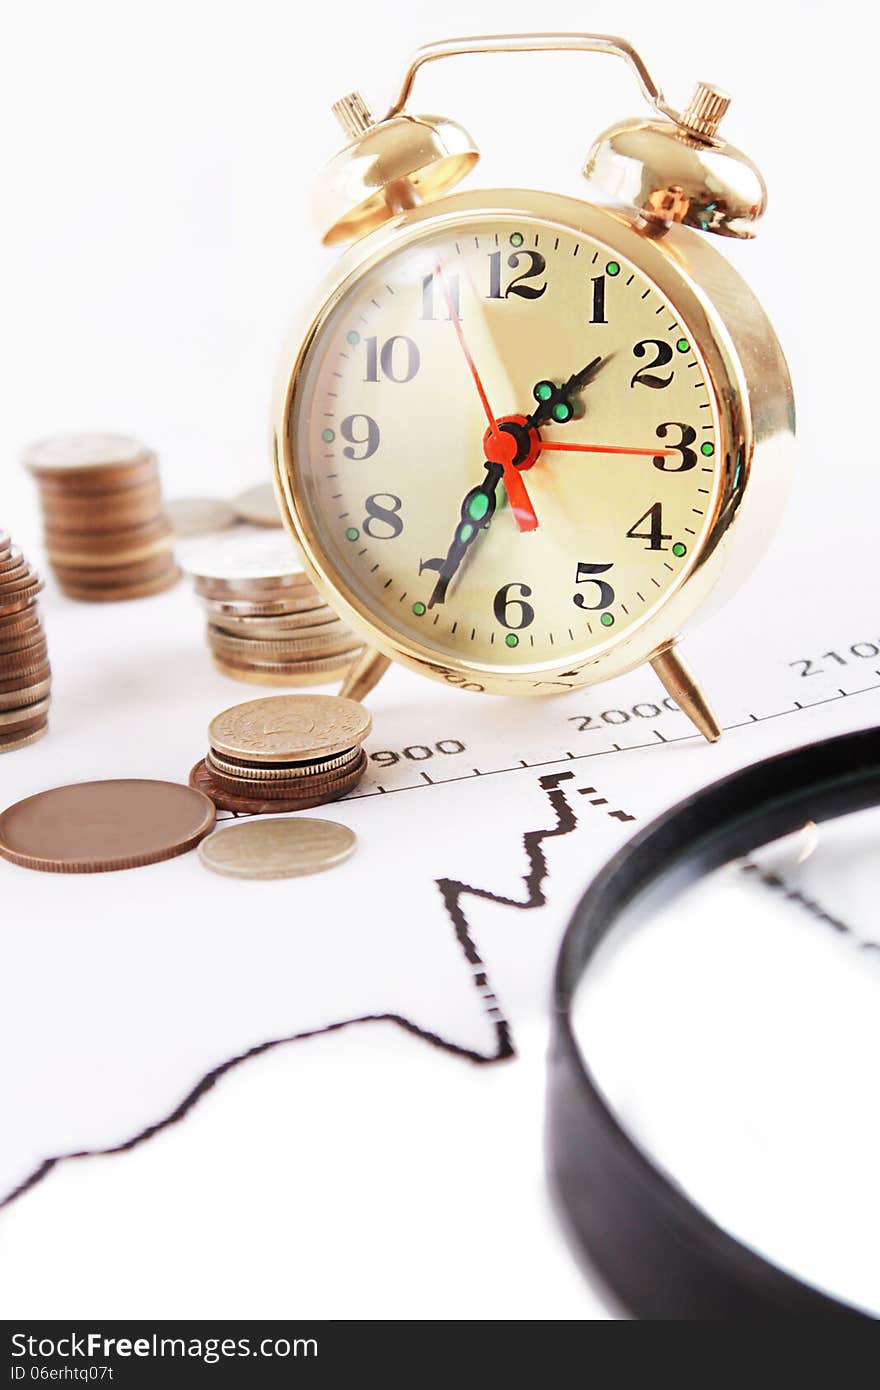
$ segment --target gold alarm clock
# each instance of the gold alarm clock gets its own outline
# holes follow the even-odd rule
[[[717,134],[730,99],[702,83],[683,112],[670,108],[636,51],[623,39],[585,33],[468,38],[429,45],[413,55],[395,103],[377,120],[356,93],[335,104],[349,142],[324,171],[317,203],[324,243],[349,242],[284,364],[275,429],[275,469],[283,511],[314,580],[368,646],[342,692],[363,697],[393,660],[466,691],[540,695],[565,692],[651,663],[666,688],[707,738],[719,737],[719,725],[676,644],[695,610],[724,596],[752,568],[778,517],[789,482],[794,431],[793,393],[783,353],[760,303],[706,234],[751,238],[766,206],[766,188],[756,165]],[[654,113],[612,125],[594,142],[583,175],[608,200],[601,205],[549,192],[514,190],[449,192],[479,160],[474,140],[454,121],[407,111],[414,80],[424,64],[454,55],[572,49],[616,55],[629,63]]]

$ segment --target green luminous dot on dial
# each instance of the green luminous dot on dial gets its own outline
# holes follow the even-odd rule
[[[677,542],[672,546],[672,551],[675,556],[679,558],[683,557],[686,553],[686,547],[682,542]]]
[[[358,539],[359,531],[353,527],[349,527],[346,531],[346,536],[349,541],[354,541]]]
[[[680,338],[676,343],[676,347],[679,352],[684,353],[688,352],[690,347],[688,340],[684,338]]]
[[[518,232],[515,232],[511,235],[510,240],[511,244],[515,247],[519,247],[523,245],[524,238],[522,234]]]
[[[347,335],[347,342],[352,346],[356,346],[360,341],[360,335],[356,330],[352,330]]]
[[[477,493],[470,501],[468,505],[468,515],[475,521],[480,521],[487,513],[489,509],[489,498],[483,493]]]
[[[332,429],[328,428],[322,431],[322,440],[327,443],[332,443],[335,438],[335,433]]]
[[[423,616],[426,611],[426,605],[422,602],[418,601],[412,604],[412,612],[417,616]]]
[[[566,402],[559,402],[553,408],[552,414],[555,421],[561,423],[565,423],[571,418],[572,412],[571,408]]]
[[[614,261],[609,261],[606,266],[606,273],[612,277],[617,276],[620,272],[620,265]]]
[[[600,620],[603,626],[610,627],[614,622],[614,618],[612,614],[608,612],[604,612],[601,616]]]
[[[507,647],[514,648],[519,644],[519,637],[513,632],[507,634],[505,640]]]
[[[701,446],[701,453],[707,457],[714,455],[714,445],[709,441],[705,441]]]

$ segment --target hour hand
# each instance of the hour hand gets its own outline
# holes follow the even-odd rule
[[[502,465],[492,462],[485,462],[486,475],[483,481],[468,492],[462,502],[459,519],[452,542],[445,558],[440,566],[438,578],[428,604],[429,608],[445,602],[446,594],[450,583],[460,567],[470,547],[481,529],[487,527],[496,509],[497,489],[504,472]]]
[[[533,390],[534,399],[539,403],[526,422],[527,427],[535,428],[548,423],[564,424],[573,418],[574,408],[571,397],[586,386],[609,359],[598,356],[559,386],[549,380],[538,381]]]

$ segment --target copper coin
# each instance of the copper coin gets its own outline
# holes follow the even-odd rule
[[[6,599],[11,599],[38,579],[38,575],[25,560],[7,573],[0,576],[0,607],[1,609]]]
[[[280,528],[283,524],[274,487],[270,481],[247,489],[236,497],[233,504],[240,519],[258,526]]]
[[[51,673],[48,662],[43,659],[14,675],[0,678],[0,695],[11,693],[29,685],[35,684],[49,677]]]
[[[294,819],[276,819],[241,823],[222,827],[203,840],[199,848],[199,857],[206,867],[221,875],[237,878],[269,880],[299,876],[325,870],[346,860],[355,850],[356,837],[350,829],[334,822],[302,817]]]
[[[370,731],[372,723],[370,713],[356,701],[328,695],[291,695],[256,699],[232,706],[214,717],[209,726],[209,742],[222,756],[260,763],[277,763],[283,761],[297,761],[334,755],[361,744]]]
[[[208,540],[194,547],[188,557],[187,570],[194,578],[204,582],[270,586],[300,582],[305,578],[301,561],[292,541],[285,535],[253,533],[243,528]]]
[[[0,711],[0,733],[4,733],[17,726],[22,720],[31,719],[39,719],[46,715],[50,706],[50,699],[47,697],[28,704]]]
[[[155,579],[139,584],[99,588],[78,586],[66,581],[58,580],[64,592],[70,598],[88,602],[124,602],[159,595],[175,585],[180,577],[180,570],[173,564],[166,574]]]
[[[177,498],[165,503],[165,512],[176,535],[181,538],[207,534],[227,529],[235,524],[238,518],[236,512],[230,504],[220,499],[210,498]]]
[[[43,519],[47,531],[60,542],[70,537],[92,538],[153,522],[164,514],[160,495],[157,488],[154,497],[135,506],[110,506],[94,507],[87,511],[75,510],[67,506],[57,509],[43,506]]]
[[[206,757],[206,765],[210,773],[219,773],[252,781],[288,780],[298,776],[329,775],[351,767],[358,760],[361,750],[359,746],[329,758],[273,764],[257,764],[235,759],[225,758],[214,749],[210,749]]]
[[[54,568],[56,576],[59,580],[83,587],[111,587],[143,582],[165,575],[173,564],[173,555],[169,549],[161,553],[127,565],[97,568],[61,566],[56,564]]]
[[[11,539],[9,533],[0,528],[0,557],[7,555],[11,549]]]
[[[0,651],[0,681],[34,670],[42,663],[46,661],[48,653],[45,638],[41,639],[29,646],[9,653]]]
[[[46,637],[45,633],[38,619],[32,619],[29,623],[22,625],[21,629],[0,630],[0,656],[6,656],[14,652],[20,651]]]
[[[33,599],[42,591],[44,584],[42,578],[37,577],[33,583],[11,595],[5,597],[0,605],[0,613],[6,617],[23,612],[31,607]]]
[[[16,547],[12,547],[4,552],[0,552],[0,575],[4,574],[19,565],[24,558],[21,550]]]
[[[0,854],[13,862],[29,868],[55,872],[89,873],[136,867],[165,860],[193,848],[214,827],[216,807],[208,797],[193,788],[174,783],[139,778],[74,784],[39,793],[13,805],[0,815]]]
[[[0,607],[0,639],[11,637],[22,631],[26,631],[30,629],[38,617],[38,611],[34,598],[23,604],[15,611],[10,611],[4,607]]]
[[[86,502],[93,500],[100,502],[124,497],[141,489],[156,485],[159,480],[158,464],[154,455],[149,455],[143,462],[126,469],[88,472],[84,471],[77,474],[48,476],[42,474],[37,480],[42,504],[50,500]]]
[[[14,750],[34,743],[42,738],[48,730],[48,725],[44,720],[40,725],[29,732],[23,731],[16,735],[7,735],[0,733],[0,754]]]
[[[349,785],[342,785],[331,794],[292,798],[288,800],[267,798],[256,796],[247,797],[224,791],[212,778],[203,759],[191,770],[189,781],[191,786],[202,791],[212,799],[218,808],[245,815],[276,814],[313,808],[340,798],[356,785],[363,773],[363,767],[351,780]],[[366,757],[362,766],[366,766]]]
[[[32,684],[9,691],[0,691],[0,712],[17,710],[41,700],[44,696],[48,696],[51,686],[51,676],[47,677]]]

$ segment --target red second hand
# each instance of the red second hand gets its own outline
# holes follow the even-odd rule
[[[568,442],[540,440],[540,451],[572,451],[592,453],[615,454],[653,457],[658,456],[670,457],[675,455],[677,451],[673,449],[655,447],[647,448],[620,446],[590,445]]]
[[[435,264],[435,271],[442,288],[450,318],[455,328],[460,346],[467,362],[490,427],[489,434],[489,447],[486,451],[487,461],[500,465],[503,470],[503,480],[509,503],[518,527],[522,533],[538,529],[538,519],[521,475],[514,466],[512,460],[516,452],[516,444],[512,437],[500,429],[489,402],[480,376],[464,335],[460,320],[446,282],[442,267],[439,260]]]

